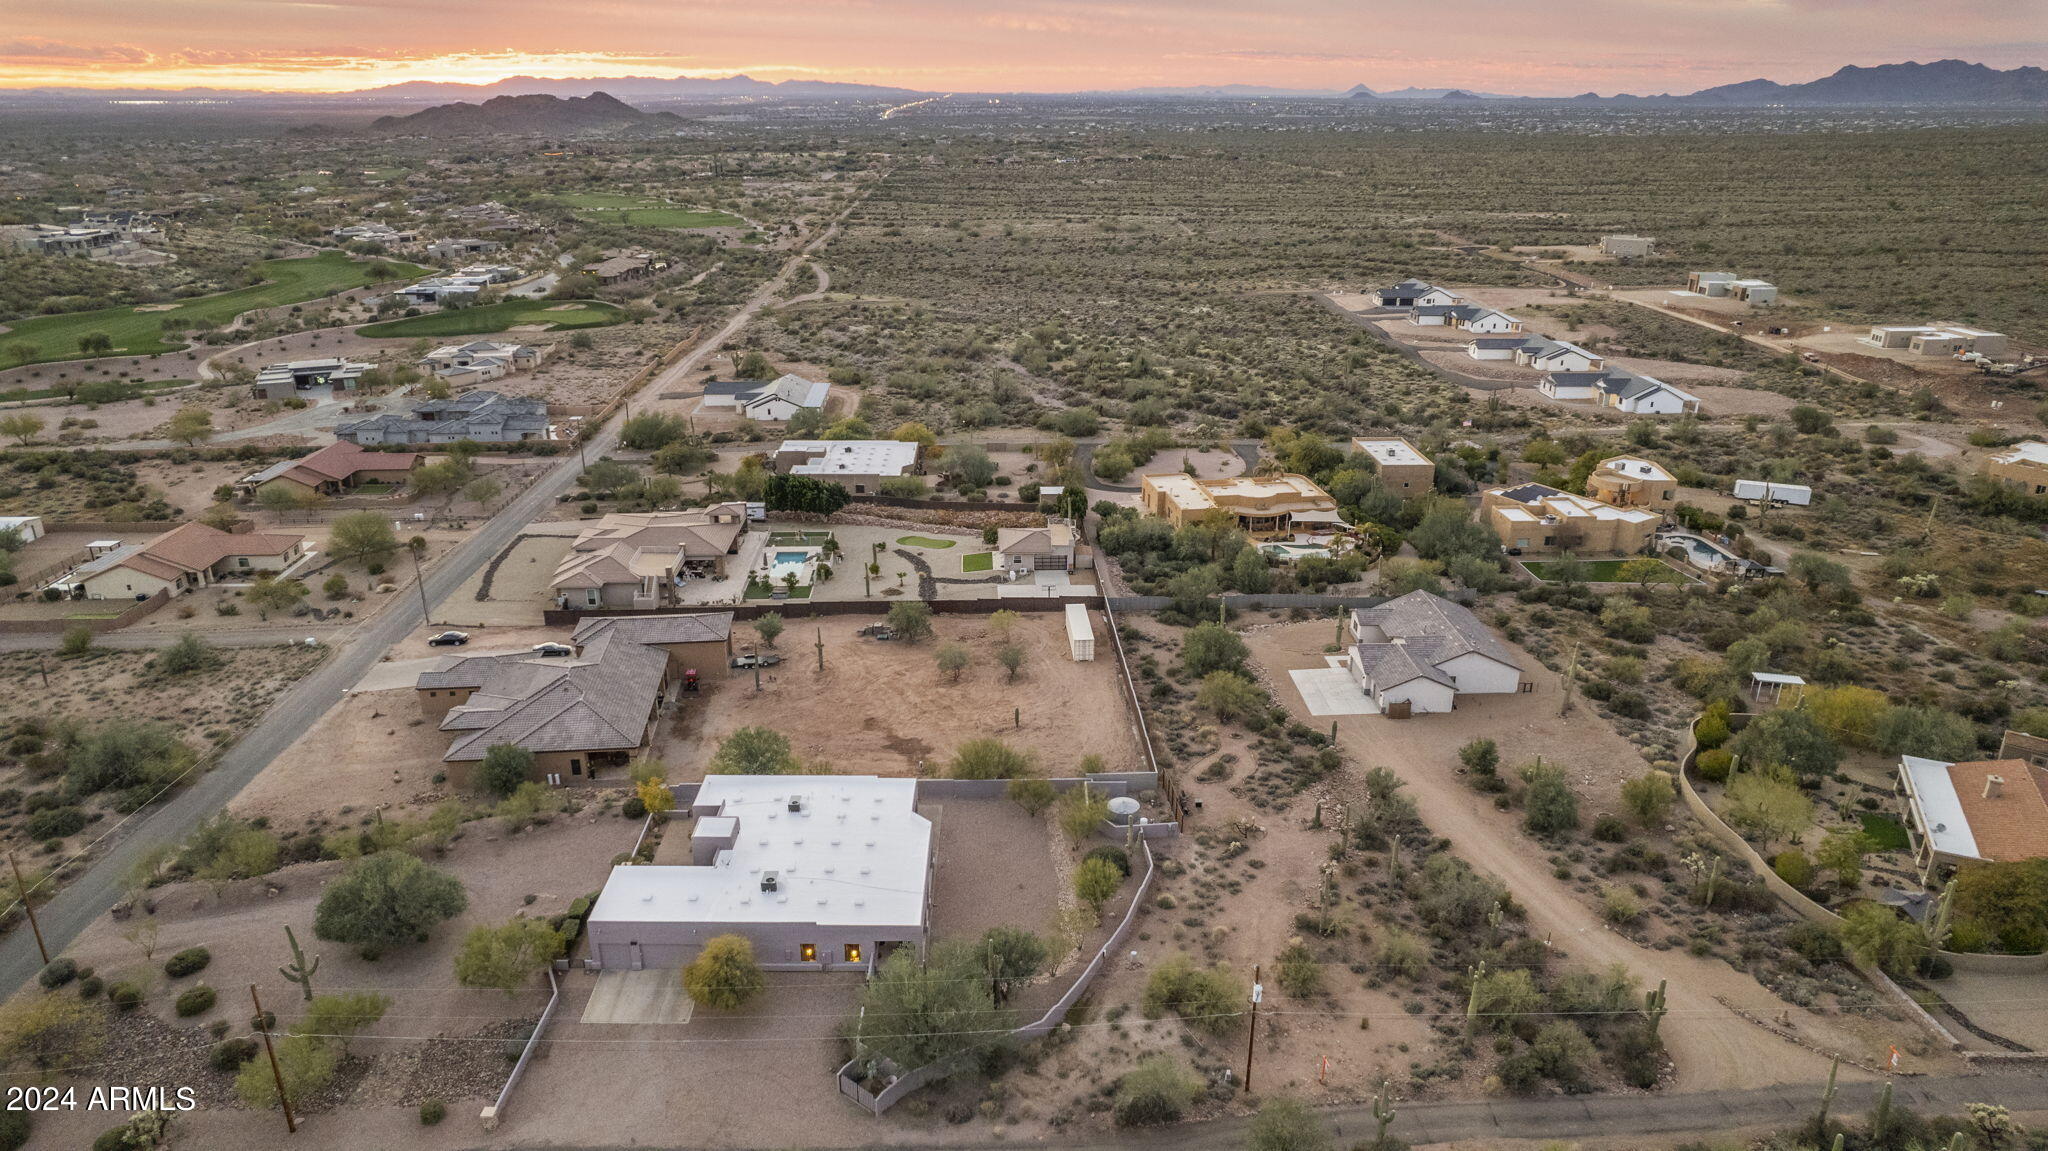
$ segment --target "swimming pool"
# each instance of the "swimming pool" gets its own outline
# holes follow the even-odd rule
[[[777,551],[773,557],[773,564],[778,565],[789,565],[800,564],[809,558],[810,553],[803,551]]]

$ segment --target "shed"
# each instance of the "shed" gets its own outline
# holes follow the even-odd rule
[[[1071,658],[1078,662],[1092,661],[1095,657],[1095,639],[1091,620],[1085,606],[1078,604],[1070,604],[1065,607],[1066,627],[1070,645]]]
[[[0,516],[0,530],[13,530],[19,533],[19,542],[23,544],[33,542],[46,534],[44,521],[41,516]]]

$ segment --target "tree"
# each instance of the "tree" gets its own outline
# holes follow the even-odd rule
[[[768,510],[830,515],[842,509],[852,498],[842,484],[806,475],[771,474],[766,478],[762,497]]]
[[[502,484],[495,478],[488,476],[480,476],[471,480],[463,486],[461,494],[464,498],[486,509],[503,491]]]
[[[1793,554],[1787,565],[1787,571],[1794,578],[1805,584],[1809,592],[1818,592],[1824,587],[1845,591],[1853,588],[1853,581],[1850,571],[1845,565],[1812,552],[1801,551]]]
[[[0,434],[14,438],[23,446],[27,445],[45,428],[45,420],[31,413],[18,411],[0,417]]]
[[[1477,738],[1462,746],[1459,751],[1459,758],[1464,768],[1481,775],[1491,775],[1497,772],[1500,758],[1496,741],[1486,738]]]
[[[968,444],[949,449],[941,462],[943,473],[955,480],[955,486],[965,489],[985,488],[994,481],[999,469],[987,451],[978,445]]]
[[[79,351],[87,357],[104,355],[112,351],[114,343],[110,335],[103,331],[91,331],[78,338]]]
[[[1959,868],[1949,884],[1955,921],[1992,940],[2009,953],[2028,954],[2048,949],[2048,861],[2030,860],[2023,861],[1972,863]]]
[[[189,445],[211,438],[214,432],[211,412],[206,407],[188,406],[180,410],[168,420],[165,429],[167,438]]]
[[[707,774],[764,775],[796,772],[799,766],[787,737],[773,729],[757,726],[738,728],[722,739],[707,767]]]
[[[488,747],[481,763],[475,772],[475,781],[478,787],[489,795],[501,798],[509,796],[522,784],[532,779],[536,762],[534,754],[528,749],[506,742]]]
[[[702,470],[717,459],[716,452],[703,443],[691,441],[677,440],[655,451],[649,461],[656,472],[671,475],[690,475]]]
[[[0,1063],[25,1058],[38,1068],[89,1065],[98,1057],[105,1042],[104,1020],[98,1006],[69,995],[38,995],[13,1000],[0,1008]]]
[[[760,351],[747,351],[735,361],[734,369],[736,380],[769,380],[775,378],[776,371],[771,362]]]
[[[259,486],[254,497],[258,507],[273,514],[281,516],[308,509],[318,497],[314,493],[303,490],[288,481],[275,481]]]
[[[642,778],[635,782],[635,794],[645,811],[651,815],[664,815],[676,806],[675,792],[660,778]]]
[[[1022,645],[1014,642],[1007,642],[998,647],[995,654],[996,660],[1006,670],[1006,682],[1013,682],[1026,660],[1026,650]]]
[[[1854,686],[1841,686],[1817,690],[1809,690],[1802,696],[1802,707],[1812,715],[1818,725],[1839,742],[1860,747],[1872,747],[1877,726],[1890,708],[1885,695],[1876,689]]]
[[[1926,949],[1922,934],[1915,925],[1899,916],[1890,909],[1874,903],[1858,902],[1843,910],[1839,932],[1843,943],[1859,961],[1877,966],[1888,974],[1900,975],[1909,973]]]
[[[455,977],[464,987],[501,989],[510,994],[527,983],[562,953],[565,943],[562,934],[543,920],[517,916],[496,927],[479,925],[468,932],[454,962]]]
[[[1075,873],[1074,885],[1077,896],[1090,907],[1099,920],[1103,907],[1113,898],[1121,887],[1124,875],[1110,860],[1097,856],[1091,856],[1082,861]]]
[[[262,575],[257,578],[245,594],[252,605],[257,608],[260,618],[267,620],[270,611],[287,611],[302,602],[308,593],[306,585],[296,579]],[[343,590],[347,586],[344,579]]]
[[[1011,638],[1015,628],[1021,621],[1020,613],[1007,609],[1000,609],[990,614],[989,625],[991,634],[1000,642],[1008,642]]]
[[[1813,803],[1792,781],[1774,772],[1745,770],[1727,784],[1724,816],[1732,826],[1757,834],[1767,842],[1792,839],[1812,825]]]
[[[1617,574],[1620,580],[1646,587],[1653,582],[1661,582],[1668,578],[1666,574],[1670,569],[1661,561],[1651,557],[1637,557],[1625,561],[1620,567]]]
[[[1773,767],[1785,767],[1802,779],[1820,779],[1832,774],[1840,761],[1840,749],[1807,711],[1780,708],[1753,719],[1726,746],[1738,758],[1742,771]]]
[[[1501,542],[1492,529],[1473,520],[1462,502],[1451,501],[1436,505],[1427,513],[1409,536],[1408,541],[1423,559],[1444,560],[1461,555],[1488,557],[1498,554]]]
[[[1177,1122],[1202,1092],[1202,1081],[1179,1060],[1167,1055],[1152,1055],[1143,1060],[1118,1082],[1112,1112],[1115,1123],[1121,1127],[1153,1125]]]
[[[1870,837],[1860,831],[1836,830],[1826,833],[1815,852],[1815,859],[1819,866],[1831,872],[1837,885],[1847,890],[1854,890],[1860,882],[1864,857],[1873,847]]]
[[[346,576],[338,571],[328,577],[323,583],[322,588],[324,595],[330,600],[336,600],[344,598],[349,594],[349,584]]]
[[[860,1059],[885,1058],[902,1068],[915,1068],[998,1043],[1012,1026],[1011,1015],[996,1005],[987,980],[984,955],[975,943],[941,943],[931,948],[930,961],[921,964],[915,948],[901,948],[892,953],[861,988],[858,1013],[848,1019],[843,1029]]]
[[[680,415],[657,412],[642,412],[627,419],[621,427],[620,441],[623,446],[638,451],[652,452],[684,438],[689,432],[687,421]]]
[[[1976,730],[1969,720],[1952,712],[1930,707],[1900,706],[1889,709],[1877,721],[1872,736],[1877,748],[1889,755],[1910,755],[1956,762],[1972,758],[1976,749]]]
[[[383,560],[398,549],[399,543],[390,521],[380,512],[365,510],[345,513],[335,518],[330,527],[329,551],[338,559],[369,563]]]
[[[1031,815],[1036,817],[1053,804],[1058,795],[1050,782],[1036,777],[1011,778],[1006,791],[1007,798],[1023,807]]]
[[[901,640],[912,643],[920,642],[933,634],[931,606],[920,600],[905,600],[892,604],[885,619]]]
[[[635,483],[639,478],[637,470],[626,464],[608,459],[602,459],[591,465],[579,476],[578,483],[591,492],[603,495],[610,495]]]
[[[1668,773],[1653,770],[1624,783],[1621,790],[1621,801],[1641,827],[1652,827],[1662,822],[1675,800],[1673,778]]]
[[[1524,769],[1522,774],[1527,786],[1524,795],[1524,827],[1537,835],[1557,835],[1577,828],[1579,824],[1577,798],[1561,769],[1540,763]]]
[[[939,645],[935,654],[937,666],[943,672],[949,673],[952,681],[958,683],[961,674],[971,661],[970,652],[964,644],[949,641]]]
[[[13,341],[7,347],[8,357],[16,366],[25,366],[36,361],[41,355],[42,348],[33,342],[27,341]]]
[[[1236,672],[1218,669],[1204,676],[1196,696],[1196,705],[1214,714],[1220,722],[1240,722],[1263,712],[1267,702],[1264,692],[1250,679]]]
[[[765,977],[755,958],[752,942],[744,935],[724,934],[709,939],[682,972],[683,986],[693,1002],[700,1006],[721,1010],[736,1010],[757,997],[766,987]]]
[[[385,852],[358,860],[327,886],[317,907],[314,925],[317,938],[357,946],[367,958],[374,958],[390,948],[424,941],[434,925],[457,915],[467,907],[467,898],[459,879],[421,863],[417,857],[396,852]]]
[[[1216,670],[1241,672],[1250,651],[1242,639],[1223,625],[1206,621],[1189,629],[1183,636],[1180,655],[1181,661],[1191,674],[1203,677]]]
[[[765,645],[773,649],[777,639],[784,629],[784,618],[777,612],[768,612],[757,618],[754,622],[755,631]]]
[[[982,939],[982,948],[993,1001],[999,1004],[1007,1000],[1014,986],[1035,976],[1049,957],[1050,950],[1044,941],[1030,931],[1014,927],[995,927],[986,931]]]
[[[197,756],[168,728],[158,724],[124,719],[109,720],[73,742],[65,758],[65,786],[74,796],[85,796],[104,790],[138,789],[152,795],[176,782],[194,762]]]
[[[954,754],[948,766],[948,777],[956,779],[1012,779],[1034,775],[1031,756],[993,737],[980,737],[961,744]]]
[[[1107,801],[1099,792],[1077,788],[1065,792],[1057,802],[1057,819],[1063,832],[1069,840],[1077,844],[1096,834],[1109,817]]]
[[[1276,1096],[1266,1100],[1250,1124],[1246,1144],[1248,1151],[1334,1151],[1335,1143],[1324,1121],[1309,1107],[1298,1099],[1286,1096]]]

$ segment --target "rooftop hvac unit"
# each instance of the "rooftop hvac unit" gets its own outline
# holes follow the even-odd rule
[[[787,810],[792,813],[802,812],[803,804],[801,797],[792,796],[789,800],[787,806]]]
[[[776,872],[764,872],[760,884],[760,891],[771,893],[778,890],[778,878]]]

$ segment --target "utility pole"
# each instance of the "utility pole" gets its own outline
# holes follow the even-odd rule
[[[296,1134],[296,1124],[290,1101],[287,1095],[279,1066],[272,1045],[270,1033],[255,985],[251,983],[250,992],[255,1011],[255,1021],[263,1039],[265,1051],[272,1069],[278,1097],[287,1126],[288,1134]]]
[[[416,584],[422,608],[423,622],[426,626],[432,627],[431,613],[429,602],[425,593],[423,576],[419,556],[419,550],[408,546],[407,549],[410,554],[415,568]]]
[[[10,850],[8,857],[17,886],[17,891],[28,919],[31,924],[43,964],[47,966],[51,960],[34,911],[30,893],[24,882],[15,854]]]
[[[1244,1089],[1248,1094],[1252,1089],[1252,1068],[1255,1049],[1257,1014],[1263,991],[1260,981],[1261,967],[1255,964],[1251,996],[1250,1026],[1248,1037]]]

